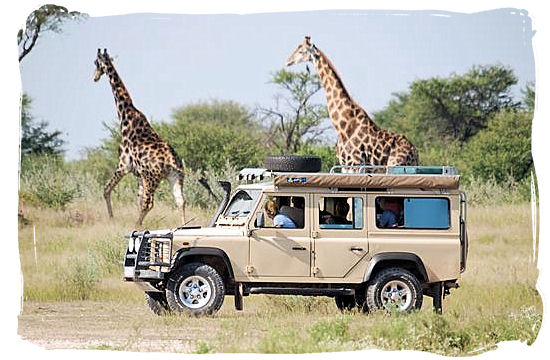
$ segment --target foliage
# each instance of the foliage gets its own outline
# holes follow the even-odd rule
[[[31,156],[22,159],[21,170],[20,193],[20,197],[28,203],[40,206],[50,207],[56,209],[64,209],[71,201],[80,196],[83,184],[78,181],[75,177],[69,176],[66,164],[59,156],[43,155],[41,156]]]
[[[156,128],[161,136],[171,144],[184,161],[186,167],[193,170],[208,169],[215,171],[221,171],[226,165],[238,167],[257,166],[262,162],[266,152],[264,136],[257,125],[253,120],[253,114],[243,106],[234,102],[213,100],[208,102],[201,102],[184,106],[176,110],[173,115],[174,122],[159,124]]]
[[[532,83],[528,83],[522,91],[523,97],[523,101],[524,109],[528,112],[534,113],[535,107],[535,91],[534,84]]]
[[[300,149],[295,155],[311,155],[320,157],[322,162],[322,167],[321,171],[326,172],[330,171],[332,167],[339,164],[336,155],[335,146],[325,145],[315,145],[306,143],[302,145]]]
[[[87,15],[74,11],[69,11],[64,7],[51,4],[47,4],[33,11],[27,18],[24,30],[20,29],[17,35],[17,40],[20,52],[19,57],[19,62],[32,50],[41,34],[49,31],[57,33],[61,32],[61,25],[68,20],[78,19],[86,17]]]
[[[59,155],[62,153],[61,146],[65,143],[60,137],[62,133],[57,130],[50,132],[47,131],[48,123],[44,121],[36,123],[30,111],[32,99],[27,94],[23,94],[21,100],[21,155],[26,156],[33,154],[42,154]]]
[[[293,72],[282,69],[271,75],[270,83],[274,84],[285,93],[275,96],[275,106],[269,108],[259,107],[258,111],[261,115],[261,121],[266,124],[269,137],[269,143],[278,154],[293,154],[299,152],[302,146],[316,144],[328,128],[320,126],[323,121],[329,117],[325,106],[320,104],[312,104],[310,99],[322,88],[319,77],[306,72]]]
[[[523,307],[519,312],[494,316],[488,315],[482,316],[466,324],[461,324],[460,320],[451,316],[443,316],[431,313],[423,313],[393,316],[383,322],[379,322],[371,328],[368,335],[370,342],[377,347],[382,349],[403,350],[407,349],[427,351],[447,355],[472,354],[478,352],[482,348],[494,348],[498,342],[518,339],[533,344],[541,325],[542,319],[541,315],[537,313],[533,307]]]
[[[505,182],[510,176],[517,182],[529,176],[533,168],[533,160],[531,154],[531,134],[532,114],[524,112],[501,111],[489,121],[487,129],[479,133],[466,145],[464,157],[468,160],[468,164],[472,177],[483,180],[494,179],[498,182]]]
[[[466,142],[473,136],[485,128],[490,118],[501,110],[518,108],[519,104],[514,101],[510,93],[511,86],[517,83],[517,79],[512,70],[498,65],[491,66],[475,66],[463,75],[452,74],[449,78],[442,78],[436,77],[428,79],[415,81],[410,85],[408,93],[397,94],[387,107],[374,115],[374,120],[382,126],[392,128],[400,132],[406,133],[416,145],[421,147],[428,142],[438,141],[442,142],[453,141]]]

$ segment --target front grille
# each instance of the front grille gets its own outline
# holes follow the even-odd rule
[[[136,270],[147,269],[159,271],[165,270],[162,268],[170,267],[171,263],[172,241],[172,233],[162,234],[152,234],[147,231],[139,232],[135,231],[129,236],[134,245],[133,252],[130,247],[126,252],[125,261],[125,266],[134,266]]]

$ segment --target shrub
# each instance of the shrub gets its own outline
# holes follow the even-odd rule
[[[85,259],[73,258],[69,259],[69,266],[63,270],[58,276],[62,286],[60,294],[61,299],[66,300],[87,300],[91,298],[100,279],[98,267],[92,256],[88,255]]]
[[[64,209],[68,204],[81,195],[83,184],[69,172],[64,162],[60,157],[48,155],[34,156],[24,157],[21,166],[21,174],[20,189],[21,199],[35,205],[54,208],[55,209]]]

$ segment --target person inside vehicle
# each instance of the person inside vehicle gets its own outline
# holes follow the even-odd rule
[[[274,199],[269,199],[266,203],[264,209],[266,214],[273,222],[274,227],[281,228],[296,228],[296,224],[287,216],[283,214],[279,213],[279,207],[277,203]]]
[[[400,213],[400,206],[398,202],[389,200],[390,199],[382,198],[379,200],[380,207],[383,211],[379,219],[378,223],[378,227],[383,228],[390,228],[397,227]]]
[[[324,210],[320,212],[320,216],[321,224],[326,224],[347,225],[352,224],[352,221],[347,220],[347,216],[349,212],[350,208],[346,198],[336,198],[334,206],[334,214]]]
[[[342,200],[337,202],[335,206],[334,224],[348,224],[346,225],[352,224],[352,222],[346,219],[349,212],[350,208],[349,204],[347,203],[346,199],[342,199]]]
[[[304,213],[305,201],[303,197],[293,196],[291,199],[292,206],[284,205],[280,207],[280,214],[286,215],[289,218],[294,222],[297,228],[304,228]]]

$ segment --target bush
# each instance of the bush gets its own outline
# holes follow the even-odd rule
[[[402,314],[393,315],[384,321],[376,322],[369,332],[368,337],[370,342],[375,346],[382,349],[401,350],[416,350],[427,351],[447,355],[473,354],[482,348],[486,351],[502,341],[517,340],[527,341],[529,345],[535,340],[541,325],[542,315],[538,313],[534,307],[525,307],[516,312],[500,315],[481,316],[477,320],[462,324],[459,319],[451,316],[443,316],[431,313],[424,313]]]
[[[96,287],[100,279],[98,267],[93,257],[89,254],[85,259],[76,258],[72,258],[68,260],[69,265],[58,274],[58,281],[61,286],[58,296],[63,300],[86,300],[90,299],[96,290]]]
[[[210,169],[216,172],[221,172],[228,164],[233,167],[246,167],[259,165],[265,156],[265,142],[258,126],[252,119],[252,114],[240,104],[229,101],[211,101],[187,105],[176,110],[173,115],[174,121],[170,123],[162,123],[154,127],[163,138],[170,143],[183,160],[186,168],[196,171]]]
[[[506,181],[500,182],[493,178],[486,180],[478,178],[466,178],[463,182],[462,189],[466,191],[469,205],[490,205],[492,206],[502,204],[517,204],[527,202],[531,200],[531,179],[527,178],[519,182],[510,177]]]
[[[83,184],[80,179],[76,179],[68,170],[64,162],[60,157],[48,155],[34,156],[24,157],[21,166],[21,174],[20,189],[21,199],[35,205],[54,208],[55,209],[64,209],[68,204],[81,195]]]
[[[533,167],[533,161],[531,153],[531,133],[532,113],[504,111],[499,113],[490,120],[487,128],[472,138],[465,148],[464,157],[472,175],[477,178],[485,180],[494,179],[498,182],[506,182],[510,177],[516,181],[520,181],[528,177]]]

